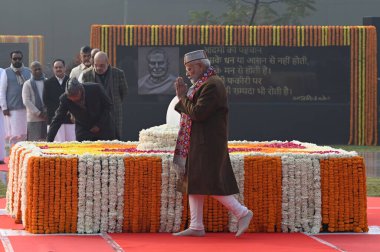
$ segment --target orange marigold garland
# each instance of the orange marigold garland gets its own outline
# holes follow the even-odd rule
[[[262,232],[277,232],[281,227],[281,223],[277,223],[279,219],[276,215],[280,212],[275,208],[282,208],[276,204],[281,194],[279,196],[277,187],[281,187],[281,181],[271,181],[277,183],[272,185],[269,181],[270,175],[273,171],[276,175],[279,169],[281,172],[281,163],[278,157],[266,157],[246,156],[244,160],[244,172],[245,176],[244,187],[244,204],[255,213],[254,218],[249,227],[249,231]],[[267,219],[271,220],[272,224],[268,225]],[[268,195],[271,195],[269,202],[268,200]],[[267,186],[269,182],[271,186]]]
[[[124,208],[124,217],[123,230],[128,230],[131,232],[158,232],[159,226],[158,226],[160,210],[160,204],[153,205],[153,198],[157,199],[157,203],[160,198],[160,191],[157,191],[157,186],[152,187],[152,184],[149,184],[149,180],[156,180],[157,182],[161,184],[161,159],[157,157],[128,157],[124,159],[125,169],[129,177],[125,177],[125,184],[129,184],[134,185],[130,188],[130,191],[124,191],[125,198],[132,200],[129,204],[133,207],[129,209]],[[148,167],[151,168],[156,169],[152,174],[148,172]],[[155,216],[149,216],[150,221],[149,225],[146,219],[148,215],[152,215],[153,213]],[[160,165],[154,164],[159,161]],[[147,202],[151,203],[148,206]],[[148,179],[150,175],[152,178]],[[125,218],[131,218],[128,220]]]
[[[321,160],[321,174],[322,202],[323,230],[327,230],[331,232],[340,232],[347,231],[364,232],[368,231],[366,208],[366,196],[365,175],[365,171],[363,158],[359,157],[353,157],[351,158],[331,158],[327,160]],[[349,194],[358,200],[346,201],[345,199],[350,198]],[[341,168],[347,167],[349,168],[345,171]],[[340,184],[349,184],[345,187]],[[347,192],[348,196],[345,195]]]
[[[67,232],[76,233],[77,231],[77,224],[78,204],[78,158],[72,158],[72,167],[71,171],[72,175],[72,191],[71,189],[72,195],[71,194],[72,203],[72,207],[71,226],[71,230]]]

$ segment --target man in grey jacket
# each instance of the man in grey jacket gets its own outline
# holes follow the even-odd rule
[[[7,82],[0,86],[0,105],[2,109],[3,114],[5,117],[5,127],[6,139],[9,139],[10,144],[14,144],[18,142],[26,139],[26,110],[22,100],[22,89],[25,81],[31,77],[31,72],[29,68],[25,67],[22,62],[23,56],[22,51],[13,51],[10,53],[11,61],[11,66],[6,69]]]
[[[83,82],[86,83],[86,82],[99,83],[104,89],[106,93],[110,99],[113,105],[112,106],[111,115],[115,123],[114,125],[116,134],[116,139],[120,140],[122,136],[122,132],[125,128],[125,125],[123,125],[123,103],[126,99],[127,93],[128,88],[125,76],[123,70],[111,66],[108,61],[108,57],[106,53],[101,51],[95,54],[94,61],[94,67],[88,69],[83,72]]]

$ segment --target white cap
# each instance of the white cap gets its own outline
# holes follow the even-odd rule
[[[185,54],[184,57],[184,64],[186,64],[188,63],[196,60],[207,59],[207,55],[205,51],[203,50],[197,50]]]

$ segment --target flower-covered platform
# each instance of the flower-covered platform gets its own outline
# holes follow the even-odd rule
[[[172,163],[173,152],[169,151],[141,151],[136,149],[137,142],[103,142],[41,143],[23,142],[15,145],[11,151],[9,167],[9,178],[7,194],[7,209],[17,223],[22,223],[27,231],[34,233],[86,233],[109,232],[175,232],[186,228],[189,223],[189,214],[187,196],[175,191],[175,174]],[[318,233],[322,231],[336,232],[345,231],[364,232],[368,231],[366,208],[365,162],[356,153],[294,141],[290,142],[244,142],[231,141],[229,145],[230,157],[240,191],[236,197],[255,213],[248,232],[301,232]],[[211,197],[205,200],[204,217],[206,232],[231,232],[236,231],[238,221]]]

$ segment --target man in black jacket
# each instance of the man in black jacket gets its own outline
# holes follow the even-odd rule
[[[68,79],[66,91],[60,98],[60,103],[55,115],[50,125],[48,133],[47,141],[52,142],[59,128],[63,122],[68,112],[69,112],[75,117],[75,128],[77,141],[115,140],[115,132],[114,123],[110,115],[112,107],[112,103],[101,85],[96,83],[87,83],[81,84],[76,78]]]
[[[50,125],[55,114],[56,109],[59,107],[59,97],[65,92],[66,88],[67,81],[69,78],[65,73],[66,69],[64,60],[60,59],[56,59],[53,63],[53,68],[54,76],[45,81],[44,84],[43,101],[47,109],[48,125]],[[58,131],[54,140],[59,142],[70,141],[75,141],[75,126],[70,117],[69,112],[65,117],[61,126]]]

